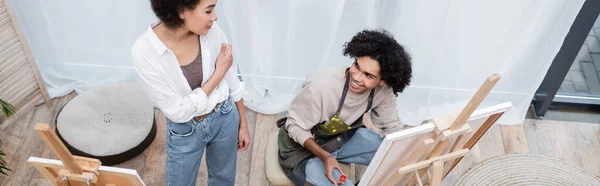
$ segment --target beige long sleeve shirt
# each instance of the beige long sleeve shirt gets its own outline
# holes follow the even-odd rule
[[[345,70],[349,67],[332,67],[320,71],[313,74],[309,75],[303,85],[303,89],[290,105],[288,119],[285,126],[291,138],[301,145],[309,138],[314,138],[310,130],[318,123],[328,120],[335,115],[341,98],[345,81]],[[382,136],[402,129],[404,125],[400,121],[396,105],[396,98],[391,87],[386,85],[382,86],[378,86],[374,89],[375,93],[373,98],[372,113],[371,117],[373,124],[379,131]],[[347,95],[340,114],[340,118],[347,124],[351,124],[360,119],[363,114],[367,109],[368,103],[369,92],[358,94],[348,91]]]

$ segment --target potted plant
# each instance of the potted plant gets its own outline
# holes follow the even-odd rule
[[[0,112],[2,113],[8,118],[14,115],[16,112],[13,106],[9,103],[1,99],[0,100]],[[7,174],[7,172],[11,170],[7,167],[8,165],[5,159],[4,160],[5,154],[0,148],[0,174],[8,175]]]

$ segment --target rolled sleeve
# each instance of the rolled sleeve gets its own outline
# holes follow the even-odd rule
[[[201,89],[200,88],[196,88],[191,93],[187,95],[191,101],[194,105],[194,110],[199,111],[203,111],[207,109],[206,103],[208,103],[208,97],[205,92]]]
[[[295,141],[301,145],[304,146],[304,143],[307,139],[312,138],[314,139],[314,137],[310,131],[302,128],[300,126],[296,125],[292,118],[292,120],[287,122],[289,123],[287,124],[286,125],[286,130],[288,131],[290,138],[294,139],[294,141]]]
[[[243,94],[245,90],[245,84],[242,82],[240,82],[238,87],[236,88],[238,89],[230,89],[230,94],[234,101],[235,102],[239,101],[243,98]]]

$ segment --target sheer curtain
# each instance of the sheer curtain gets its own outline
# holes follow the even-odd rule
[[[350,65],[351,59],[342,56],[343,45],[359,30],[381,28],[390,31],[399,42],[406,47],[413,57],[413,79],[410,87],[397,97],[399,113],[405,123],[415,125],[433,116],[462,108],[487,76],[497,72],[503,77],[481,106],[486,106],[511,101],[514,106],[498,123],[505,124],[517,124],[522,123],[532,98],[563,41],[584,0],[547,1],[543,0],[521,1],[517,0],[493,1],[459,0],[455,1],[367,0],[362,1],[352,0],[264,0],[242,1],[222,0],[217,3],[218,22],[227,34],[234,47],[235,61],[241,78],[247,83],[248,91],[244,98],[247,106],[260,113],[271,114],[285,111],[293,98],[301,89],[301,83],[308,73],[323,67],[338,65]],[[130,64],[130,46],[155,18],[147,1],[82,1],[68,0],[48,2],[40,0],[15,1],[18,13],[51,96],[60,96],[71,90],[84,91],[90,87],[105,83],[119,81],[137,81]]]
[[[14,4],[37,63],[51,97],[62,96],[74,90],[80,93],[92,87],[107,83],[122,81],[136,82],[137,78],[131,63],[131,45],[155,18],[148,0],[124,1],[115,0],[93,1],[65,0],[54,1],[36,0],[12,0]]]

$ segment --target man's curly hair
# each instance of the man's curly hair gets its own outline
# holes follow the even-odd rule
[[[405,50],[393,37],[390,33],[382,29],[376,30],[364,30],[357,33],[351,40],[344,45],[343,54],[345,56],[349,56],[353,58],[367,56],[379,62],[381,79],[387,84],[393,88],[393,91],[396,96],[404,90],[410,83],[412,75],[411,61],[411,57]]]

